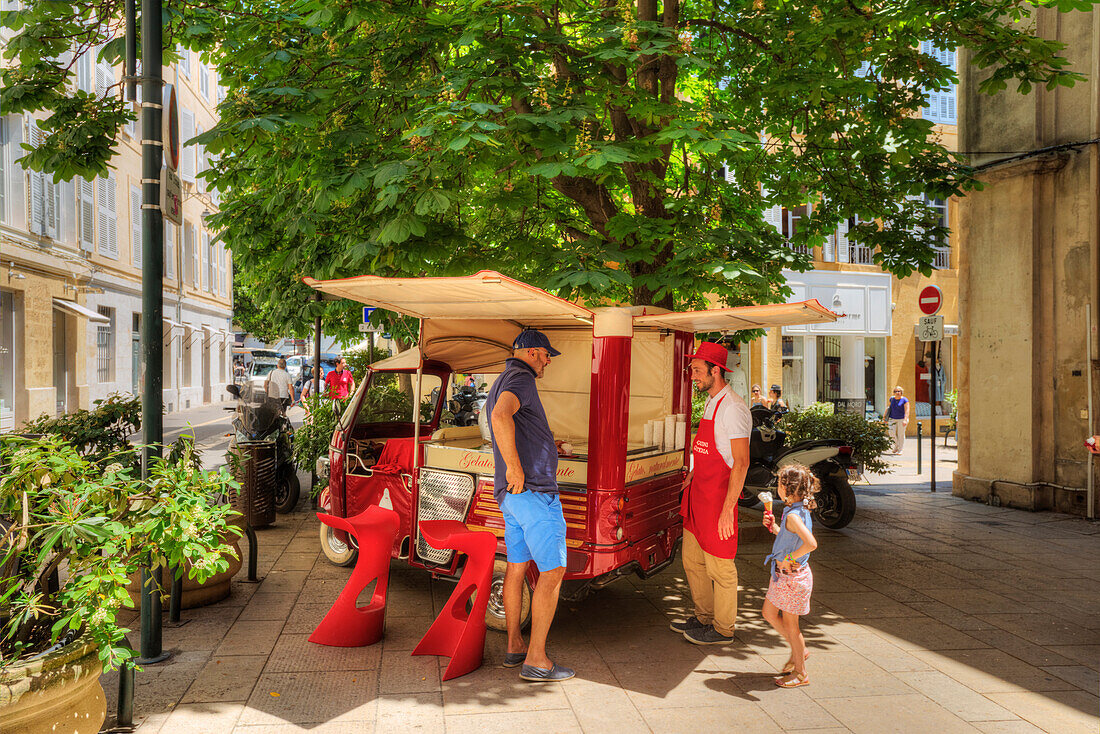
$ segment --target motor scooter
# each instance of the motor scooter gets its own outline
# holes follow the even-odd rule
[[[285,412],[290,398],[271,399],[261,390],[251,390],[232,384],[226,386],[226,390],[237,398],[237,406],[232,422],[234,433],[231,442],[231,451],[244,444],[274,446],[275,461],[274,484],[274,508],[277,513],[284,514],[291,512],[297,504],[300,494],[300,485],[292,456],[294,429]]]
[[[839,439],[822,439],[801,441],[791,446],[785,446],[786,433],[780,426],[780,419],[785,411],[771,409],[761,404],[751,408],[753,426],[750,438],[750,462],[739,504],[748,508],[758,503],[757,494],[768,490],[774,497],[779,471],[789,464],[800,464],[809,467],[820,481],[821,488],[816,497],[817,507],[813,512],[815,518],[827,528],[836,529],[845,527],[854,517],[856,502],[850,481],[860,476],[852,457],[852,448]]]
[[[474,386],[464,385],[455,389],[448,406],[454,416],[454,424],[461,427],[477,425],[479,416],[487,398],[487,394],[479,391]]]

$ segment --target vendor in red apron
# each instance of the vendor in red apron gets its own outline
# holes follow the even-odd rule
[[[688,641],[700,645],[732,643],[737,612],[738,576],[735,561],[737,546],[737,501],[742,490],[749,463],[749,444],[752,422],[750,411],[743,399],[732,391],[724,376],[729,352],[718,344],[703,342],[689,360],[689,373],[695,389],[708,394],[709,398],[692,444],[691,470],[685,479],[681,510],[684,525],[682,559],[694,606],[694,614],[685,621],[671,622],[671,630],[682,633]]]

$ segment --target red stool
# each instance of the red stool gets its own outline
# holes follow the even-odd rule
[[[436,619],[411,655],[438,655],[451,657],[442,680],[458,677],[477,669],[482,663],[486,630],[485,618],[497,545],[497,537],[490,531],[470,531],[462,522],[450,520],[423,521],[418,526],[425,540],[434,547],[441,549],[453,549],[468,556],[465,567],[456,587]],[[476,597],[469,612],[465,611],[467,602],[476,591]]]
[[[320,521],[334,528],[346,531],[357,540],[358,556],[355,568],[341,593],[324,618],[311,635],[308,641],[324,645],[344,647],[355,647],[373,644],[383,636],[390,555],[398,527],[398,515],[393,511],[373,505],[354,517],[342,518],[317,512]],[[365,607],[357,607],[357,599],[363,589],[376,579],[377,582],[370,603]]]

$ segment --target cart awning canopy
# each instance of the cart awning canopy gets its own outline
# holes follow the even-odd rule
[[[768,304],[684,312],[672,312],[634,317],[634,326],[639,327],[653,327],[692,332],[722,332],[796,325],[835,322],[838,316],[820,304],[816,299],[784,304]]]
[[[592,311],[535,287],[493,271],[481,271],[473,275],[452,277],[388,278],[376,276],[364,276],[324,281],[306,278],[305,282],[322,293],[352,300],[417,318],[440,319],[502,320],[529,327],[570,326],[591,323]]]

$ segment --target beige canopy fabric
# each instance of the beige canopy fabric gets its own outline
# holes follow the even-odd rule
[[[526,326],[534,328],[591,323],[592,311],[535,287],[493,271],[481,271],[471,276],[445,277],[390,278],[371,275],[324,281],[306,278],[306,284],[324,293],[360,302],[417,318],[478,319],[509,321],[520,327]]]
[[[721,332],[795,325],[834,322],[838,316],[814,299],[806,301],[784,304],[768,304],[686,312],[676,312],[639,316],[634,319],[635,327],[653,327],[692,332]]]

